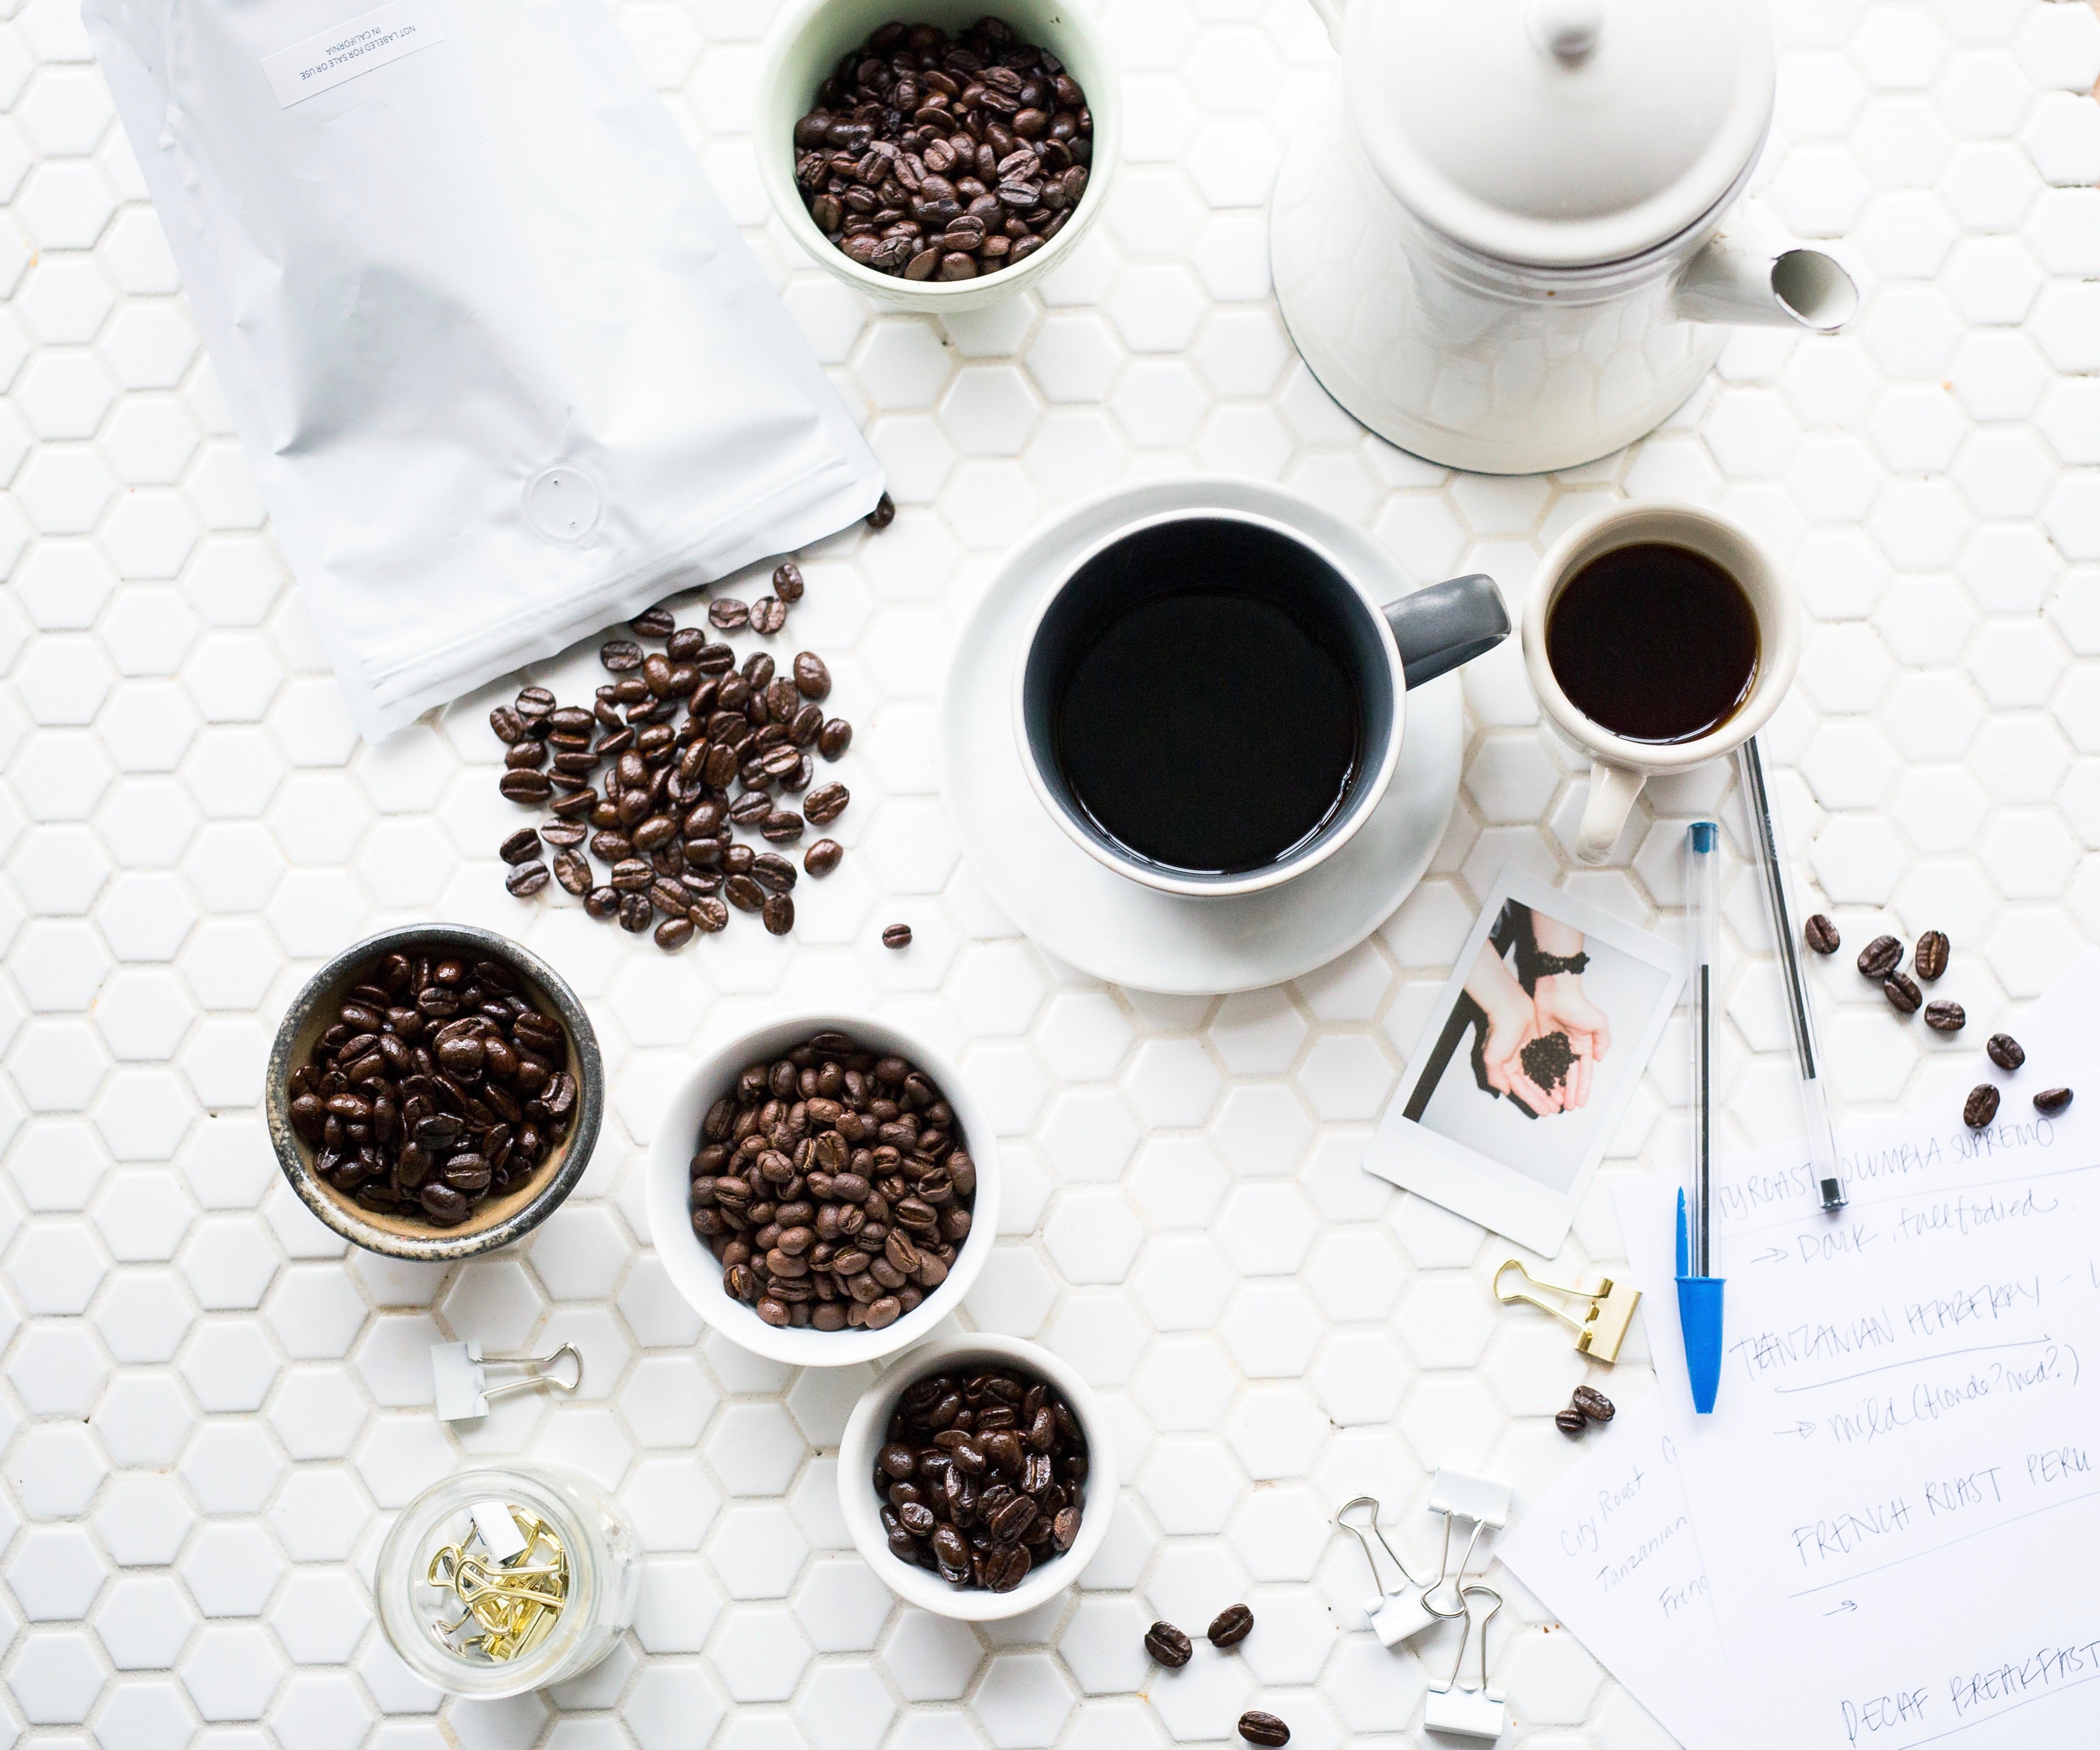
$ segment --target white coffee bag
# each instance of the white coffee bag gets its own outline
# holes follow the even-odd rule
[[[599,0],[85,0],[83,13],[275,524],[364,734],[378,738],[432,707],[688,585],[823,537],[870,510],[882,491],[879,469]]]

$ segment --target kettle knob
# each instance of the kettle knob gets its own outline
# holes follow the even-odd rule
[[[1601,0],[1531,0],[1526,12],[1527,33],[1539,51],[1571,67],[1584,60],[1594,51],[1603,29],[1604,8]]]

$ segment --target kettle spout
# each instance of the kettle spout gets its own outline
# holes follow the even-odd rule
[[[1713,324],[1800,327],[1826,334],[1841,328],[1856,311],[1860,300],[1855,282],[1833,258],[1817,250],[1795,248],[1770,259],[1758,258],[1723,238],[1715,238],[1692,258],[1678,281],[1674,300],[1677,314],[1688,320]]]

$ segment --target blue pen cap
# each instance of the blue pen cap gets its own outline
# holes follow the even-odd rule
[[[1695,1409],[1701,1414],[1711,1413],[1716,1397],[1722,1359],[1723,1279],[1679,1276],[1676,1284],[1687,1364]]]
[[[1689,829],[1692,849],[1699,853],[1712,853],[1717,848],[1718,825],[1711,821],[1699,821],[1692,823]]]

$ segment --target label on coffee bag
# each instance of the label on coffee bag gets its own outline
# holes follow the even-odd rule
[[[430,0],[396,0],[264,58],[260,63],[282,107],[288,108],[322,91],[445,39]]]

